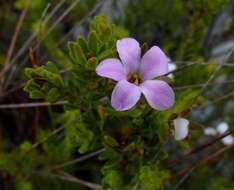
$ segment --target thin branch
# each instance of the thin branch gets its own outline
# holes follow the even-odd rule
[[[61,179],[63,178],[65,180],[81,184],[82,185],[90,188],[91,189],[95,190],[99,190],[101,189],[101,185],[89,182],[78,178],[73,176],[73,175],[70,174],[62,171],[59,171],[60,174],[62,174]]]
[[[10,67],[11,66],[10,61],[15,48],[16,43],[24,20],[28,11],[29,8],[31,4],[31,0],[28,0],[26,6],[21,13],[21,14],[17,23],[16,26],[13,36],[11,41],[10,46],[8,50],[7,55],[4,66],[1,71],[0,74],[0,79],[1,91],[5,90],[4,89],[5,83],[5,77],[3,76]]]
[[[76,27],[78,27],[77,25],[79,25],[79,26],[83,24],[87,19],[93,16],[94,16],[95,13],[101,8],[104,3],[105,2],[106,2],[105,0],[101,0],[92,10],[88,11],[88,14],[86,15],[80,20],[76,26],[75,28],[75,26],[66,34],[64,36],[58,43],[58,47],[60,45],[72,34]]]
[[[48,139],[57,134],[66,128],[64,127],[66,126],[62,126],[54,130],[47,136],[43,138],[43,139],[36,143],[31,146],[30,149],[25,152],[24,155],[25,156],[29,153],[34,149],[46,142]]]
[[[161,76],[167,76],[167,75],[179,72],[185,69],[190,67],[191,66],[199,64],[205,65],[212,64],[220,66],[220,64],[213,63],[209,63],[196,61],[189,61],[185,62],[187,61],[181,62],[183,61],[173,62],[173,61],[169,63],[186,63],[185,65],[181,66],[175,70],[169,72]],[[234,64],[227,63],[223,62],[222,65],[222,66],[226,65],[227,66],[233,66],[234,68]],[[219,70],[218,66],[216,69],[218,68]]]
[[[170,61],[170,63],[179,64],[191,64],[206,65],[217,65],[220,64],[216,62],[212,62],[198,61]],[[224,66],[230,67],[234,67],[234,63],[232,62],[227,62],[229,63],[224,63]]]
[[[101,185],[87,181],[84,180],[76,177],[68,173],[61,171],[56,172],[59,174],[40,172],[37,171],[32,173],[39,175],[48,176],[55,178],[61,179],[62,180],[67,181],[81,185],[89,188],[95,190],[101,190]]]
[[[10,46],[8,50],[7,55],[5,62],[5,65],[8,65],[10,61],[12,54],[14,50],[17,39],[21,28],[26,15],[30,6],[31,2],[31,0],[28,0],[26,6],[23,10],[16,25],[16,27],[14,32],[13,37],[11,41]]]
[[[4,70],[4,73],[2,70],[1,75],[2,75],[7,71],[10,69],[10,65],[14,64],[19,57],[26,51],[28,47],[37,36],[39,34],[40,30],[38,30],[32,34],[20,49],[16,54],[15,58],[14,56],[13,58],[8,65]],[[61,0],[55,7],[47,17],[46,18],[45,15],[49,7],[49,4],[48,4],[43,12],[40,20],[42,20],[45,16],[45,18],[42,22],[41,25],[46,25],[47,23],[58,10],[65,2],[67,0]],[[13,76],[16,69],[16,67],[13,68],[7,77],[7,79],[4,85],[6,89],[8,85]],[[25,57],[23,62],[26,62],[27,58],[28,57]]]
[[[56,106],[60,105],[64,105],[68,103],[68,101],[60,101],[58,102],[53,103],[47,102],[38,102],[28,103],[12,104],[4,104],[0,105],[0,109],[12,109],[27,108],[41,107]]]
[[[183,184],[186,179],[187,181],[187,179],[192,173],[196,168],[194,165],[181,179],[180,181],[179,179],[179,181],[174,187],[172,190],[176,190]]]
[[[168,168],[172,167],[177,164],[185,160],[186,160],[194,154],[203,150],[220,140],[227,136],[232,134],[234,131],[231,131],[227,132],[219,136],[218,137],[211,140],[197,147],[186,154],[172,161],[171,161],[167,164],[168,166]]]
[[[138,183],[134,185],[132,190],[138,190],[139,188],[139,184]]]
[[[71,12],[80,1],[81,0],[75,0],[63,13],[54,23],[48,30],[46,34],[41,38],[40,43],[45,39],[46,39],[46,38],[54,29],[67,15]],[[32,48],[34,49],[37,49],[38,48],[38,44],[37,43],[36,47]]]
[[[194,99],[195,100],[202,94],[211,82],[216,76],[217,74],[222,68],[226,63],[227,62],[229,58],[232,54],[234,51],[234,43],[232,47],[232,48],[227,54],[222,62],[220,62],[212,74],[209,78],[206,83],[202,88],[198,94]]]
[[[106,150],[107,149],[103,148],[98,150],[85,155],[73,160],[66,162],[62,164],[50,167],[47,171],[50,171],[59,169],[75,164],[91,158],[96,156],[106,151]]]
[[[13,58],[11,62],[11,64],[14,64],[17,59],[25,52],[33,40],[35,39],[39,32],[39,30],[38,30],[34,32],[28,39],[24,44],[22,47],[16,54]],[[67,0],[61,0],[48,15],[42,22],[42,25],[46,25],[48,22],[60,8],[65,2]],[[46,7],[42,14],[42,16],[43,18],[45,14],[45,10],[49,9],[47,5]]]
[[[71,12],[80,1],[81,0],[75,0],[63,13],[54,23],[48,30],[46,34],[42,36],[36,46],[32,48],[33,51],[39,47],[41,42],[46,39],[46,38],[54,29],[62,20],[65,17]],[[27,46],[26,44],[23,49],[22,47],[22,53],[19,55],[22,55],[23,54],[25,50],[34,38],[38,35],[39,31],[38,31],[31,36],[31,39],[28,40],[28,44],[27,45],[27,42],[26,41]],[[12,78],[13,74],[15,71],[12,70],[10,74],[9,73],[8,81],[12,80],[9,78]],[[45,19],[45,22],[44,20],[43,24],[47,23],[49,19]],[[23,62],[24,63],[26,62],[27,58],[26,56]],[[61,1],[58,7],[62,6],[63,0],[61,4]],[[9,86],[8,85],[9,82],[5,84],[5,86]],[[51,13],[55,13],[55,9],[54,11]],[[13,64],[15,60],[13,60],[12,62]]]
[[[172,89],[177,90],[182,90],[190,88],[197,88],[204,87],[206,83],[199,83],[201,84],[188,85],[175,87]],[[216,85],[225,84],[230,84],[234,83],[234,80],[229,80],[220,82],[218,81],[209,83],[208,86]]]
[[[200,110],[204,108],[210,104],[212,103],[213,104],[217,103],[221,101],[225,100],[234,96],[234,92],[230,92],[228,93],[223,95],[219,97],[214,100],[203,104],[199,106],[198,107],[199,111]]]
[[[106,0],[101,0],[92,10],[88,11],[88,14],[83,17],[78,23],[78,25],[82,25],[87,19],[91,17],[98,11],[105,1]],[[15,57],[13,59],[12,63],[13,63],[22,55],[33,40],[38,34],[39,31],[33,33],[33,35],[28,39],[24,45],[19,51]],[[64,1],[64,0],[60,2],[46,18],[42,23],[42,24],[46,24],[48,21],[58,9],[62,4]],[[10,73],[8,77],[9,80],[8,81],[11,79],[14,73],[14,72],[25,64],[27,59],[28,59],[26,56],[24,60],[23,60],[21,65],[18,65],[18,67],[13,68]],[[71,35],[75,28],[75,26],[58,42],[57,47],[62,44],[65,40],[67,38]],[[47,57],[45,54],[40,60],[39,62],[41,62]],[[40,40],[43,41],[43,39]],[[7,86],[7,85],[8,84],[4,85]],[[44,10],[43,12],[45,12]]]
[[[193,65],[197,64],[197,62],[191,62],[186,65],[184,65],[175,70],[165,73],[167,74],[161,75],[163,76],[167,76],[167,75],[182,71],[183,70]]]
[[[88,11],[88,15],[87,13],[75,26],[73,26],[71,30],[64,35],[59,41],[56,46],[56,48],[60,46],[63,42],[64,43],[67,38],[72,35],[72,34],[77,27],[82,25],[87,19],[95,15],[96,12],[101,8],[105,1],[106,0],[101,0],[92,10]],[[40,60],[41,63],[42,61],[43,63],[44,59],[46,59],[47,55],[43,55]]]
[[[191,164],[186,167],[186,168],[181,171],[178,172],[173,176],[169,178],[172,179],[179,176],[184,175],[181,180],[180,179],[178,183],[177,183],[173,189],[173,190],[177,190],[191,174],[197,167],[204,165],[208,163],[216,158],[220,155],[223,154],[223,153],[231,148],[233,148],[234,145],[228,145],[230,146],[225,146],[225,147],[217,151],[205,158],[200,161],[196,164]]]

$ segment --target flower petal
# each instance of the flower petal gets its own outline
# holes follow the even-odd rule
[[[188,133],[188,129],[189,121],[186,119],[182,118],[178,118],[174,120],[173,119],[173,123],[175,128],[175,140],[182,140],[187,137]]]
[[[96,68],[96,73],[100,76],[112,79],[116,81],[120,81],[121,80],[126,79],[127,75],[124,67],[120,61],[121,60],[115,59],[104,59]]]
[[[217,130],[211,127],[208,127],[204,129],[204,133],[205,135],[209,135],[213,136],[217,135]]]
[[[173,106],[175,97],[174,93],[172,89],[166,82],[158,80],[148,80],[146,81],[140,85],[140,87],[147,101],[151,107],[157,110],[161,111],[169,108]]]
[[[137,103],[140,98],[141,94],[140,88],[137,86],[125,80],[121,80],[123,81],[119,81],[115,87],[112,93],[111,101],[112,107],[118,111],[123,111],[127,110],[131,108]]]
[[[226,122],[222,122],[218,124],[217,129],[218,133],[221,134],[225,133],[229,128],[229,126]]]
[[[177,67],[176,64],[172,63],[168,63],[168,72],[172,72],[172,71],[176,70]],[[170,77],[168,78],[174,79],[174,74],[172,73],[166,76]]]
[[[122,39],[117,41],[117,50],[120,58],[123,64],[125,65],[128,72],[128,73],[132,73],[137,72],[140,63],[141,49],[139,44],[135,39],[131,38],[124,38]]]
[[[146,52],[142,58],[140,67],[140,71],[142,80],[145,80],[152,79],[159,76],[166,74],[168,71],[168,59],[161,49],[159,47],[155,46],[154,45],[151,49]]]
[[[225,145],[230,145],[234,144],[234,137],[231,135],[229,135],[221,139],[221,142]]]

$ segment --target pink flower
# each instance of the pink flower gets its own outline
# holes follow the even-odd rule
[[[152,80],[155,78],[163,75],[168,73],[168,60],[166,56],[160,48],[156,46],[154,46],[145,53],[141,59],[141,49],[139,43],[135,39],[131,38],[125,38],[117,41],[117,49],[120,59],[113,58],[105,59],[98,65],[96,69],[96,73],[100,76],[112,79],[118,82],[117,83],[112,93],[111,104],[114,109],[118,111],[123,111],[128,110],[134,106],[139,100],[142,92],[149,105],[153,108],[160,111],[167,109],[173,106],[175,96],[173,91],[171,87],[165,82],[161,80]]]

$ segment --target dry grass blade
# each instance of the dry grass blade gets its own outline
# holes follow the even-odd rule
[[[54,29],[62,20],[65,17],[71,12],[80,1],[81,0],[75,0],[63,13],[54,23],[48,30],[46,34],[41,37],[36,46],[32,48],[33,51],[39,47],[42,41],[46,39],[46,38]],[[38,31],[32,35],[25,44],[19,51],[15,58],[14,57],[11,63],[14,63],[18,58],[18,57],[22,55],[28,47],[30,43],[34,40],[37,35],[38,35],[39,31]],[[56,10],[55,8],[47,18],[43,21],[42,25],[46,24],[53,15],[64,2],[64,0],[57,5],[59,6],[56,6]],[[8,77],[7,82],[5,86],[8,86],[9,82],[12,78],[15,71],[13,70],[12,70]],[[23,62],[24,63],[26,62],[27,58],[28,57],[26,57]]]
[[[105,1],[106,0],[103,0],[99,2],[93,9],[88,12],[88,14],[81,19],[78,24],[79,26],[83,24],[85,21],[86,20],[91,17],[101,8]],[[73,32],[77,26],[75,27],[74,27],[66,34],[65,35],[58,43],[58,46],[65,42],[65,41]]]
[[[71,12],[80,1],[81,0],[75,0],[63,13],[54,23],[48,30],[46,34],[42,37],[41,41],[43,41],[54,29],[67,15]],[[37,45],[36,48],[37,50]]]
[[[11,41],[10,46],[8,50],[7,55],[5,62],[5,65],[8,65],[10,62],[11,57],[14,50],[15,45],[19,34],[21,28],[24,20],[25,18],[31,3],[31,0],[28,0],[26,6],[21,13],[21,14],[17,23],[16,26],[13,36]]]
[[[4,66],[0,73],[1,79],[0,78],[1,91],[3,91],[4,87],[4,85],[3,87],[5,79],[4,75],[5,73],[10,67],[11,66],[10,61],[15,47],[22,25],[27,13],[29,8],[31,4],[31,0],[28,0],[26,6],[21,13],[17,23],[16,26],[13,36],[11,41],[10,46],[8,50],[7,55]]]
[[[86,20],[94,15],[100,8],[104,4],[105,0],[101,0],[92,10],[89,11],[87,15],[83,16],[85,17],[79,21],[78,25],[82,25]],[[28,39],[24,45],[13,59],[12,63],[14,63],[25,51],[33,40],[38,34],[38,32],[36,32]],[[26,56],[24,60],[23,60],[21,65],[18,65],[18,67],[13,69],[12,68],[8,77],[8,81],[10,81],[13,77],[15,72],[26,63],[27,58]],[[64,1],[64,0],[60,2],[46,18],[42,23],[42,24],[46,24],[48,20],[49,20],[62,4]],[[72,33],[74,31],[75,27],[74,27],[58,42],[57,47],[63,43]],[[41,62],[48,56],[45,55],[38,61]],[[6,95],[14,91],[14,88],[13,90],[8,90],[10,91],[4,94]],[[19,86],[23,86],[23,84],[19,84]],[[39,42],[40,43],[42,42],[42,38]],[[3,97],[3,95],[0,96],[1,97]],[[16,89],[18,89],[17,87]],[[32,50],[33,52],[33,49]]]
[[[19,57],[23,55],[27,50],[32,41],[35,39],[39,32],[40,31],[37,31],[33,33],[24,44],[21,48],[16,54],[13,58],[11,62],[11,64],[14,64]],[[48,22],[60,8],[65,2],[67,0],[61,0],[48,15],[48,17],[47,15],[43,21],[42,21],[41,25],[46,25]],[[45,13],[48,8],[48,6],[46,6],[46,7],[42,14],[42,17],[44,17]]]

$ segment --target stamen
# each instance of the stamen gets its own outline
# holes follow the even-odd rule
[[[135,84],[135,85],[139,85],[141,81],[139,73],[132,73],[134,74],[129,74],[128,77],[128,81]]]

